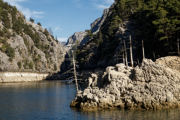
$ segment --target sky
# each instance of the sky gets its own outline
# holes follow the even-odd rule
[[[36,23],[40,22],[44,28],[51,29],[53,33],[54,36],[58,38],[59,41],[63,42],[65,41],[72,35],[76,32],[84,31],[85,30],[90,29],[90,24],[96,19],[102,16],[103,11],[104,9],[109,7],[114,1],[115,0],[5,0],[3,1],[7,2],[12,5],[17,7],[26,17],[29,20],[30,17],[34,19]]]

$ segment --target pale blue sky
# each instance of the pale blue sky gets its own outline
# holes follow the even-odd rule
[[[83,31],[90,28],[90,24],[97,18],[102,16],[103,9],[107,8],[108,7],[112,4],[114,0],[3,0],[7,2],[8,2],[12,5],[14,5],[21,11],[25,14],[26,18],[30,17],[34,18],[36,22],[40,22],[42,25],[48,29],[51,28],[55,37],[57,36],[59,40],[63,41],[65,40],[75,32]]]

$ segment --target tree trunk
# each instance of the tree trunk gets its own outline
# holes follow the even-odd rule
[[[145,59],[145,55],[144,46],[144,41],[142,39],[142,47],[143,59]]]
[[[73,67],[74,71],[73,69],[74,73],[74,77],[76,86],[76,91],[78,92],[79,89],[78,88],[77,76],[76,71],[76,63],[74,57],[74,53],[73,55]]]
[[[117,64],[119,59],[119,55],[117,51],[116,56],[116,64]]]
[[[133,54],[132,45],[132,41],[131,34],[129,40],[130,38],[130,56],[131,62],[131,66],[134,67]]]
[[[156,59],[156,54],[154,50],[153,52],[153,57],[155,61]]]
[[[177,42],[177,49],[178,55],[180,55],[179,42],[180,41],[178,37]]]
[[[127,56],[126,44],[124,39],[124,47],[125,59],[126,67],[128,67],[128,63]]]
[[[126,64],[125,61],[124,49],[123,47],[123,64]]]
[[[141,64],[140,63],[138,58],[137,61],[137,65]]]

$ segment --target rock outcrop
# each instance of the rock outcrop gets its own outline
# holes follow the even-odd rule
[[[87,43],[90,39],[89,35],[88,37],[88,32],[86,31],[82,32],[77,32],[73,34],[75,35],[70,36],[66,44],[67,47],[70,48],[74,45],[76,44],[79,45],[83,45]],[[101,17],[97,19],[92,23],[91,24],[91,29],[88,31],[92,34],[94,34],[98,33],[101,27],[105,21],[108,15],[109,15],[108,12],[109,14],[109,9],[105,9],[103,13],[102,17]]]
[[[0,71],[10,71],[15,72],[19,71],[24,72],[24,71],[33,72],[55,72],[59,71],[62,62],[63,62],[66,51],[61,43],[58,42],[47,30],[42,27],[40,23],[36,24],[35,24],[33,18],[31,21],[27,21],[22,13],[18,11],[15,7],[9,5],[1,0],[0,1]]]
[[[120,108],[121,109],[155,109],[153,110],[160,109],[166,109],[171,108],[180,107],[180,72],[179,72],[168,67],[163,65],[152,62],[151,60],[145,59],[140,66],[134,68],[130,67],[127,67],[123,64],[118,64],[114,67],[108,67],[104,73],[104,75],[99,78],[93,74],[89,79],[89,84],[86,89],[82,91],[78,91],[77,95],[74,101],[72,101],[71,106],[80,108],[84,110],[108,109]],[[180,64],[176,65],[180,66]]]
[[[100,31],[98,30],[100,29],[102,25],[105,21],[108,15],[109,11],[109,9],[105,9],[103,12],[103,13],[102,17],[99,18],[94,21],[91,25],[91,31],[94,35],[95,34]]]
[[[75,44],[81,44],[81,43],[87,34],[87,32],[75,32],[77,33],[73,33],[75,34],[70,37],[69,38],[66,44],[66,46],[70,48]]]
[[[21,82],[25,82],[40,81],[47,79],[45,78],[50,74],[44,73],[37,73],[21,72],[1,72],[0,75],[0,83],[8,83]]]
[[[163,57],[159,59],[156,60],[156,63],[159,64],[164,65],[172,69],[176,70],[180,72],[180,58],[177,56],[171,56],[167,57]]]

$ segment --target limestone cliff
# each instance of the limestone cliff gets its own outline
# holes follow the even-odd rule
[[[109,13],[109,9],[105,9],[103,12],[103,13],[102,17],[99,18],[94,21],[91,25],[91,32],[94,34],[98,32],[99,32],[99,31],[101,27],[105,21],[109,14],[107,13]]]
[[[27,21],[22,13],[17,10],[16,7],[13,7],[5,3],[1,0],[0,1],[0,71],[20,71],[41,72],[54,72],[59,71],[61,64],[64,59],[65,52],[63,45],[56,40],[55,39],[47,30],[42,27],[40,23],[36,24],[35,24],[33,19],[30,20],[32,21]]]
[[[87,32],[78,32],[74,33],[71,37],[70,36],[66,44],[67,47],[71,48],[73,45],[78,44],[83,44],[80,42],[82,42],[87,34]]]
[[[70,36],[66,44],[66,46],[68,46],[70,48],[74,45],[76,44],[81,46],[82,45],[86,44],[91,38],[91,35],[96,34],[98,32],[99,32],[100,29],[106,19],[109,14],[107,13],[109,13],[109,9],[105,9],[103,13],[102,17],[101,17],[97,19],[92,23],[91,24],[91,29],[89,30],[87,30],[83,32],[77,32],[73,34],[75,35]]]
[[[47,79],[45,78],[49,75],[46,73],[38,73],[22,72],[1,72],[0,75],[0,83],[8,83],[23,82],[28,82],[37,81],[41,81],[45,79]]]

